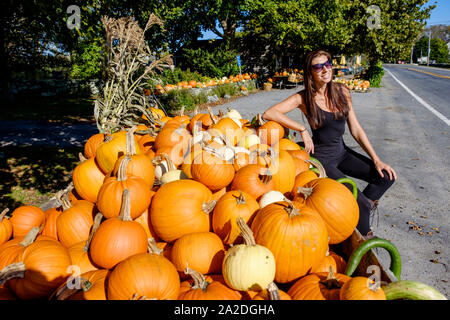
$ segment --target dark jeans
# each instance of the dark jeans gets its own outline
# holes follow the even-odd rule
[[[371,203],[368,199],[373,200],[379,200],[384,193],[388,190],[395,180],[390,180],[388,173],[383,169],[384,178],[382,178],[376,169],[372,160],[366,156],[362,155],[345,146],[345,154],[334,159],[329,159],[319,155],[312,154],[312,156],[318,159],[325,168],[326,174],[329,178],[336,179],[342,178],[348,176],[368,182],[368,184],[362,192],[358,189],[357,200],[360,212],[359,222],[356,228],[365,236],[370,230],[370,223]],[[352,188],[349,184],[344,184],[351,190]]]

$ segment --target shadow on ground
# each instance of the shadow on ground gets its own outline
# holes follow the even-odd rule
[[[73,170],[79,161],[78,153],[84,150],[80,147],[63,147],[29,146],[15,147],[7,146],[1,148],[0,155],[0,209],[9,208],[10,213],[19,206],[27,204],[39,206],[44,203],[57,191],[66,187],[71,181]]]

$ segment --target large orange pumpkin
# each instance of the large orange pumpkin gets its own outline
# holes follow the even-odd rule
[[[93,218],[96,211],[95,205],[91,202],[84,200],[78,200],[72,204],[68,199],[68,193],[62,193],[60,199],[64,211],[57,217],[56,224],[58,238],[61,243],[67,248],[74,244],[88,239],[90,230],[93,224]]]
[[[150,217],[151,223],[155,231],[161,239],[167,242],[172,242],[184,235],[195,232],[205,232],[210,231],[210,219],[209,214],[214,208],[215,202],[211,200],[212,196],[212,192],[205,186],[199,182],[188,179],[183,179],[170,182],[161,186],[156,192],[152,199],[150,209]]]
[[[161,255],[159,250],[153,245],[149,245],[149,253],[136,254],[127,258],[118,264],[111,273],[108,279],[107,286],[107,296],[108,300],[128,300],[136,297],[144,299],[151,299],[166,300],[164,299],[177,300],[180,289],[180,279],[177,271],[175,267],[168,259]]]
[[[186,268],[184,272],[192,277],[193,281],[184,281],[180,286],[188,289],[181,291],[178,300],[241,300],[241,294],[225,285],[224,282],[214,280],[210,277],[207,278],[202,274],[194,269]]]
[[[95,157],[96,153],[96,151],[99,145],[104,142],[105,136],[103,133],[99,133],[92,135],[86,142],[84,146],[84,156],[87,158],[91,158]]]
[[[274,189],[284,194],[290,193],[294,185],[296,173],[296,168],[295,163],[293,158],[287,151],[283,150],[279,150],[279,152],[274,154],[274,156],[270,166],[270,170],[274,181]]]
[[[359,219],[359,208],[356,200],[352,193],[347,187],[333,179],[327,178],[318,178],[307,183],[304,188],[300,188],[301,197],[305,200],[306,205],[316,210],[321,216],[327,225],[328,233],[330,239],[329,244],[337,244],[345,240],[352,234],[356,227]]]
[[[77,165],[74,169],[72,177],[74,187],[78,195],[82,197],[85,200],[92,202],[96,202],[99,191],[105,179],[105,175],[98,165],[94,157],[87,159],[83,159],[80,152],[80,157],[81,163]]]
[[[120,131],[114,133],[110,135],[105,135],[105,139],[103,143],[98,146],[96,153],[96,157],[97,163],[102,171],[106,174],[112,171],[114,167],[117,160],[121,155],[126,154],[127,149],[126,146],[126,139],[127,131]],[[136,146],[136,154],[142,153],[138,144]],[[137,137],[134,138],[137,139]]]
[[[12,225],[13,229],[13,237],[23,237],[34,227],[41,227],[45,222],[45,212],[37,206],[28,205],[24,205],[17,208],[12,212],[9,220]]]
[[[220,273],[222,268],[222,264],[225,252],[224,245],[219,237],[214,232],[197,232],[185,235],[179,238],[175,241],[171,250],[171,261],[180,273],[182,278],[185,276],[184,271],[187,266],[203,274],[209,274]]]
[[[194,160],[191,166],[191,173],[193,179],[200,182],[208,187],[212,191],[217,191],[229,185],[232,181],[235,174],[235,170],[233,164],[220,157],[220,155],[205,151],[202,151]]]
[[[352,278],[343,285],[340,291],[340,300],[386,300],[386,296],[383,290],[380,285],[376,283],[371,279],[366,277],[359,276]]]
[[[339,273],[336,274],[332,272],[312,273],[298,280],[292,285],[288,291],[293,300],[340,300],[339,296],[341,288],[345,283],[351,279],[350,277]]]
[[[214,209],[212,219],[212,227],[214,231],[222,240],[226,244],[233,244],[239,236],[240,232],[239,226],[238,226],[236,221],[237,217],[242,217],[249,226],[259,207],[258,202],[249,194],[240,190],[234,190],[225,193],[218,201]]]
[[[131,204],[130,214],[132,219],[136,219],[138,217],[147,209],[150,204],[151,198],[151,191],[149,186],[145,180],[138,176],[132,175],[127,175],[127,168],[131,158],[127,155],[121,160],[119,169],[116,176],[113,176],[106,178],[98,193],[97,202],[97,206],[99,210],[107,219],[118,216],[121,208],[123,191],[128,188],[130,194]]]
[[[71,258],[72,264],[79,268],[79,274],[94,270],[99,268],[93,264],[90,257],[89,252],[90,243],[94,234],[98,228],[100,224],[103,217],[102,213],[97,213],[94,220],[94,223],[90,232],[89,237],[87,240],[76,243],[68,247],[68,251]]]
[[[270,204],[259,210],[255,217],[251,226],[255,239],[257,243],[268,248],[273,252],[276,262],[276,270],[275,281],[281,283],[287,283],[305,275],[313,268],[319,265],[325,255],[328,248],[328,239],[327,228],[320,216],[312,209],[306,206],[299,205],[297,209],[292,202],[282,201]]]
[[[111,269],[120,262],[129,257],[136,254],[142,253],[147,251],[147,235],[144,229],[138,222],[132,221],[130,214],[131,201],[128,189],[124,189],[122,197],[122,203],[121,210],[118,217],[114,217],[107,219],[101,223],[99,227],[93,235],[89,250],[92,261],[95,265],[105,269]]]
[[[277,144],[283,137],[284,135],[284,127],[278,123],[274,121],[267,121],[257,129],[257,133],[260,139],[262,144],[266,144],[270,146]]]
[[[55,300],[106,300],[106,281],[110,271],[105,269],[95,270],[85,272],[79,275],[79,287],[71,288],[65,283],[57,289],[50,299]]]
[[[16,258],[14,264],[10,265],[10,271],[17,276],[8,280],[8,285],[12,292],[20,299],[26,300],[37,299],[45,299],[49,297],[53,291],[61,285],[70,276],[69,267],[72,264],[67,249],[60,243],[54,240],[41,240],[33,243],[26,247]]]
[[[121,162],[127,155],[130,159],[126,167],[126,176],[137,176],[143,179],[147,183],[150,188],[153,186],[155,178],[155,169],[150,158],[146,154],[142,153],[138,154],[136,152],[136,146],[134,136],[134,134],[136,127],[132,127],[127,133],[126,144],[127,142],[127,150],[126,154],[118,158],[112,171],[112,175],[117,175]]]
[[[249,164],[240,169],[236,172],[231,185],[231,190],[241,190],[249,194],[258,201],[262,195],[269,191],[274,190],[275,186],[271,173],[269,169],[261,165],[255,164]]]

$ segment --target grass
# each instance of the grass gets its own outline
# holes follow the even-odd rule
[[[57,191],[65,188],[71,182],[73,170],[79,161],[78,157],[78,153],[83,151],[81,147],[75,147],[65,148],[34,146],[30,147],[11,147],[7,146],[2,148],[0,156],[0,209],[2,210],[7,207],[12,211],[19,206],[24,205],[34,205],[38,206],[44,203]]]

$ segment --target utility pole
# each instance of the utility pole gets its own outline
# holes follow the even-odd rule
[[[428,66],[429,66],[430,58],[430,53],[431,49],[430,49],[431,33],[431,29],[429,32],[428,50],[427,65]]]

